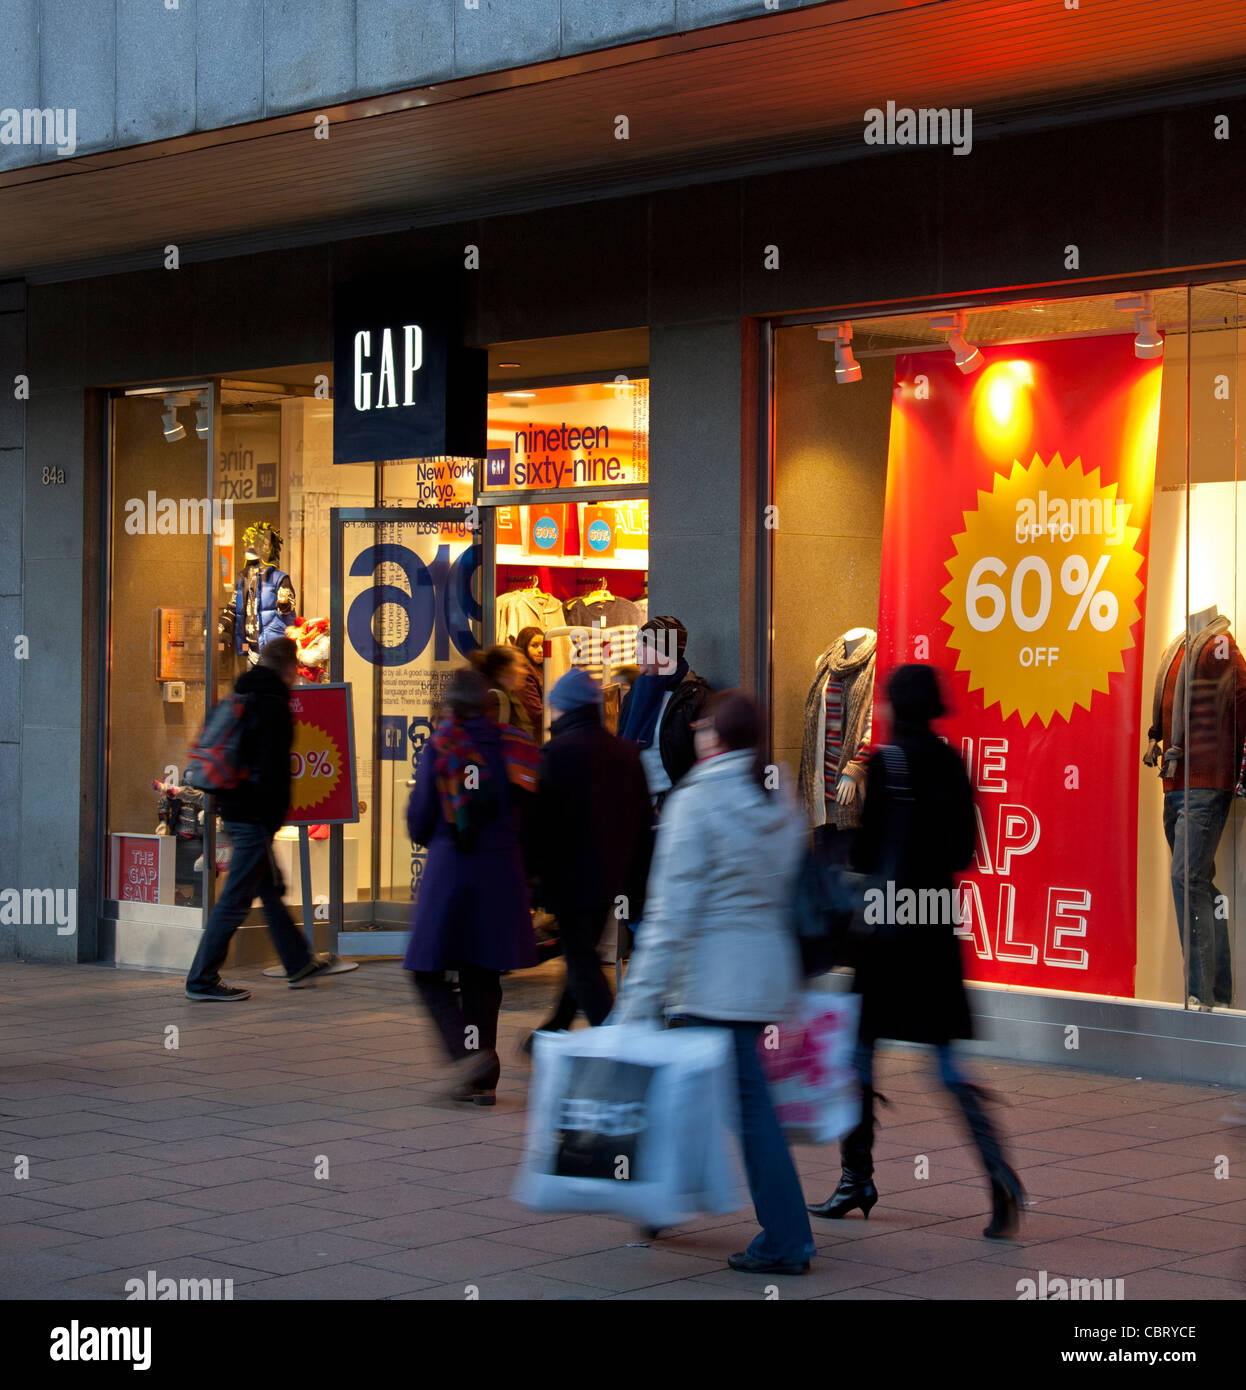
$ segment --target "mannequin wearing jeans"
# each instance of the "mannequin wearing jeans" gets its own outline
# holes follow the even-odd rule
[[[1229,631],[1229,622],[1212,606],[1190,614],[1184,631],[1168,645],[1160,660],[1154,691],[1150,744],[1142,761],[1159,769],[1163,782],[1163,825],[1172,857],[1171,880],[1180,941],[1188,963],[1188,1006],[1203,1011],[1232,1002],[1232,968],[1228,898],[1214,885],[1215,855],[1231,811],[1246,723],[1246,664]]]

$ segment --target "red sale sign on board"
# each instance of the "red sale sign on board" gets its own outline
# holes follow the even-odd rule
[[[899,663],[925,660],[946,672],[953,708],[938,730],[964,755],[977,802],[977,849],[961,887],[965,976],[973,980],[1133,997],[1136,956],[1136,817],[1145,569],[1157,441],[1162,361],[1136,359],[1130,334],[984,349],[984,368],[964,376],[947,350],[898,356],[890,429],[879,624],[876,729],[884,728],[884,673]],[[1104,815],[1111,814],[1115,831],[1105,835]]]
[[[286,824],[322,824],[358,821],[350,684],[297,685],[291,692],[290,707],[295,729],[291,753],[291,795]]]

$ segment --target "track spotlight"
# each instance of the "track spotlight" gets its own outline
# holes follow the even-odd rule
[[[1140,359],[1154,359],[1162,357],[1164,349],[1163,338],[1159,335],[1154,309],[1153,296],[1149,291],[1138,295],[1123,297],[1116,300],[1115,307],[1119,312],[1133,312],[1135,333],[1134,344],[1135,356]]]
[[[199,402],[196,411],[196,433],[201,440],[207,440],[209,433],[209,399],[205,392],[198,398]]]
[[[835,373],[837,385],[861,381],[861,369],[854,357],[851,345],[853,333],[851,322],[844,322],[817,329],[819,340],[834,342],[836,365]]]
[[[979,349],[966,341],[964,335],[966,327],[966,316],[962,311],[931,318],[931,328],[949,332],[948,345],[953,351],[955,364],[962,373],[969,374],[983,366],[984,359]]]
[[[185,437],[185,428],[177,419],[177,397],[168,395],[164,399],[165,410],[162,416],[163,431],[166,441],[170,443],[177,442]]]

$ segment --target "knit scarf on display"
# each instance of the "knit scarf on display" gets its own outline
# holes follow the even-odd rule
[[[1159,769],[1159,776],[1171,778],[1184,756],[1187,678],[1192,669],[1196,675],[1206,644],[1230,628],[1229,618],[1219,616],[1194,637],[1179,670],[1174,694],[1171,735]],[[1143,760],[1147,766],[1155,766],[1159,760],[1164,690],[1173,663],[1187,642],[1187,635],[1183,632],[1168,645],[1160,660],[1153,697],[1153,720],[1147,736],[1152,741]]]
[[[664,696],[670,691],[675,690],[688,674],[689,666],[687,660],[681,656],[674,672],[668,676],[646,674],[637,677],[632,687],[617,735],[643,749],[651,746],[654,740],[658,716]]]
[[[806,697],[804,731],[799,777],[800,795],[816,823],[820,823],[819,806],[826,800],[825,747],[818,746],[819,706],[824,700],[827,680],[833,674],[843,686],[843,724],[840,756],[832,782],[836,784],[848,763],[859,754],[867,717],[872,704],[877,634],[872,632],[855,647],[850,657],[845,657],[845,640],[842,635],[818,657],[814,680]]]
[[[493,808],[493,792],[486,764],[462,723],[451,718],[444,718],[437,725],[433,733],[434,772],[443,813],[460,838],[467,840],[489,816]],[[475,770],[474,787],[467,786],[469,768]]]

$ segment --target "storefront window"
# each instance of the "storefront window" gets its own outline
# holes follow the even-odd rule
[[[178,791],[188,743],[202,725],[205,709],[208,628],[207,581],[214,548],[226,537],[225,509],[215,504],[209,486],[209,419],[213,405],[210,386],[117,397],[112,408],[111,594],[108,657],[109,735],[108,739],[106,897],[143,912],[202,908],[204,829],[202,796]]]
[[[549,694],[555,682],[574,665],[602,680],[606,723],[615,728],[619,706],[635,674],[637,631],[648,615],[648,381],[620,376],[610,382],[510,390],[489,396],[488,443],[480,501],[492,507],[494,622],[496,641],[522,644],[540,660],[544,698],[541,737],[549,732]],[[500,504],[507,494],[539,499]]]
[[[959,895],[966,978],[986,985],[1160,1001],[1188,1007],[1241,1005],[1230,972],[1240,952],[1234,794],[1241,762],[1246,675],[1232,638],[1237,619],[1236,399],[1241,342],[1233,287],[1159,290],[1127,304],[1118,297],[1003,305],[958,316],[932,314],[777,328],[774,335],[771,572],[771,692],[775,756],[801,768],[801,795],[821,837],[845,855],[859,820],[869,752],[886,739],[885,676],[900,662],[927,661],[943,671],[953,707],[938,729],[963,755],[976,791],[977,849]],[[1143,760],[1157,718],[1162,749],[1188,748],[1190,765],[1170,761],[1167,783]],[[1173,639],[1194,625],[1197,678],[1181,683]],[[1191,932],[1178,931],[1177,902],[1184,898]],[[1190,942],[1207,957],[1202,980]]]

